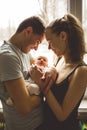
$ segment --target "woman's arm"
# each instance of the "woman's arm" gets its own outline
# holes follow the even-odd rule
[[[39,70],[38,67],[34,66],[35,67],[31,68],[30,73],[31,77],[34,81],[37,85],[38,83],[38,85],[42,91],[44,89],[45,90],[44,93],[48,93],[47,92],[55,81],[58,74],[57,71],[55,67],[48,67],[48,69],[46,69],[44,77],[46,78],[43,78],[43,74],[42,71]]]
[[[79,67],[75,72],[72,77],[70,81],[69,89],[68,90],[66,94],[62,104],[59,104],[58,102],[51,91],[51,89],[46,96],[46,100],[48,103],[53,112],[58,120],[62,121],[66,119],[68,117],[75,107],[80,100],[84,92],[87,85],[87,67]]]

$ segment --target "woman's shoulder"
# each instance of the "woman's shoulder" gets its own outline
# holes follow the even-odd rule
[[[75,70],[72,76],[70,76],[76,79],[76,80],[80,82],[84,82],[84,84],[87,84],[87,65],[85,64],[81,65],[78,65]],[[71,79],[72,79],[72,78],[71,77]]]
[[[80,74],[84,74],[82,75],[87,74],[87,64],[81,64],[83,65],[78,65],[76,69],[76,72]]]

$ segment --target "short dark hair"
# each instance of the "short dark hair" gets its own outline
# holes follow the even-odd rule
[[[45,26],[43,21],[40,17],[36,16],[31,16],[33,17],[30,17],[26,19],[22,22],[20,24],[18,28],[17,29],[16,33],[20,33],[21,32],[25,29],[30,26],[33,28],[33,33],[41,35],[45,32]]]

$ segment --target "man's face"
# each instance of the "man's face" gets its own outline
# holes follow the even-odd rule
[[[41,35],[33,33],[32,27],[28,27],[28,28],[24,30],[23,35],[23,39],[24,37],[23,42],[21,50],[25,53],[27,53],[32,49],[37,50],[38,49],[38,45],[44,40],[45,36],[44,32],[42,35]]]
[[[31,49],[37,50],[39,45],[40,44],[41,44],[44,39],[44,35],[41,35],[33,34],[33,37],[32,35],[30,42],[31,40],[30,44],[31,42],[30,46],[30,50]]]
[[[27,39],[26,44],[24,42],[25,52],[26,53],[27,53],[32,49],[37,50],[39,45],[40,44],[41,44],[44,39],[44,33],[43,35],[33,34],[31,35],[29,35],[31,36]]]

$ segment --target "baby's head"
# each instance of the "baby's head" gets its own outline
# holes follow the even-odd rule
[[[40,56],[36,58],[35,63],[36,65],[46,67],[48,66],[48,61],[47,57],[43,56]]]

